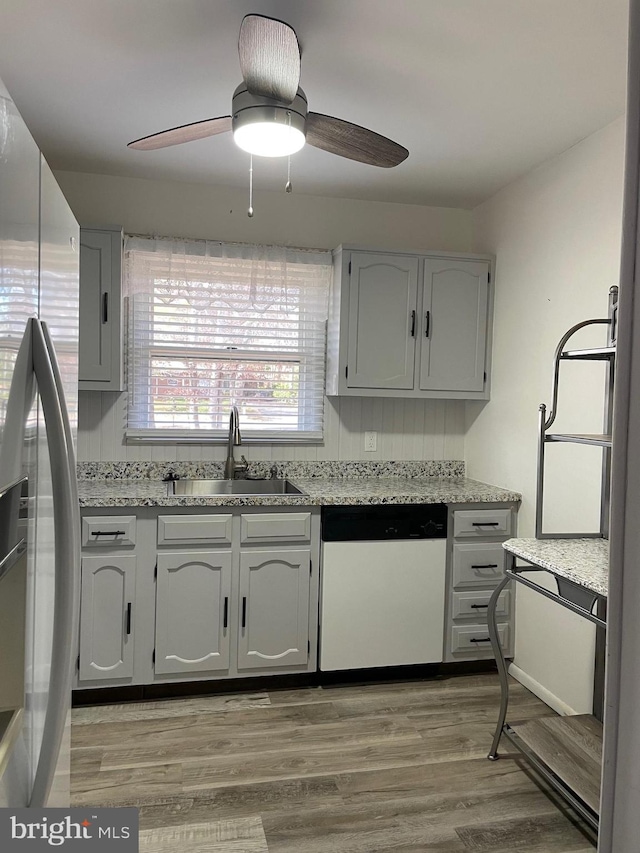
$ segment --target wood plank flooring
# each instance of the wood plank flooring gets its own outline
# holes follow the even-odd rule
[[[590,715],[578,715],[567,717],[553,717],[530,720],[515,727],[515,732],[545,763],[558,776],[587,803],[594,812],[599,813],[601,771],[602,763],[603,725]]]
[[[141,853],[384,853],[491,851],[495,853],[593,853],[593,834],[532,775],[523,761],[503,744],[502,757],[497,763],[486,760],[498,712],[499,686],[494,673],[420,681],[251,693],[76,709],[72,717],[72,801],[74,805],[137,805],[140,809]],[[509,719],[527,721],[549,713],[548,707],[514,681]]]

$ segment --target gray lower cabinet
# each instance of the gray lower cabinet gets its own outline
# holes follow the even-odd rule
[[[83,512],[82,527],[84,533],[77,689],[286,674],[315,671],[317,658],[320,525],[320,508],[251,507],[134,508],[125,515],[115,507]]]
[[[309,653],[309,632],[310,550],[288,550],[266,549],[240,553],[238,670],[306,665]]]
[[[231,594],[232,550],[218,551],[211,549],[204,551],[174,551],[157,555],[157,570],[155,642],[155,672],[159,674],[188,673],[209,673],[228,669],[230,657],[229,603]]]
[[[79,677],[83,680],[96,680],[129,678],[133,675],[134,657],[134,634],[133,613],[135,603],[136,557],[132,555],[83,556],[81,573],[82,578],[80,633]]]
[[[449,518],[448,599],[446,627],[445,661],[479,660],[493,657],[488,629],[487,616],[491,595],[504,576],[506,561],[502,542],[516,533],[516,505],[489,505],[451,507]],[[513,656],[514,634],[514,602],[511,590],[507,588],[502,592],[497,606],[498,632],[506,656]]]

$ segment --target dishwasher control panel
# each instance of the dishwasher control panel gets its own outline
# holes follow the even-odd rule
[[[394,505],[380,505],[324,507],[322,514],[322,541],[329,542],[424,539],[445,539],[447,535],[447,521],[448,513],[446,504]]]

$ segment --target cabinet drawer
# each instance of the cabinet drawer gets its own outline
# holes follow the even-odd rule
[[[82,517],[82,547],[114,547],[135,545],[136,539],[136,516],[108,516],[102,517],[98,516]]]
[[[511,510],[507,509],[490,510],[454,511],[454,537],[476,537],[499,536],[506,537],[511,535]]]
[[[206,542],[213,544],[230,544],[232,536],[232,514],[217,514],[215,515],[172,515],[158,516],[158,526],[157,543],[161,545],[166,544],[201,544]]]
[[[492,650],[486,622],[482,624],[477,624],[452,627],[451,642],[451,654],[476,654],[486,653],[492,656]],[[509,636],[510,626],[507,622],[498,626],[498,632],[502,648],[506,649],[509,645]]]
[[[454,544],[453,549],[453,585],[457,588],[483,584],[481,585],[497,584],[503,577],[506,561],[506,553],[499,543],[476,543],[472,544]]]
[[[311,513],[259,513],[257,514],[242,514],[241,519],[241,543],[261,542],[309,541],[311,534]]]
[[[493,593],[492,589],[484,591],[454,592],[452,602],[452,619],[458,619],[471,617],[484,619],[487,613],[490,599]],[[497,618],[508,618],[510,611],[510,591],[505,589],[500,594],[496,610]]]

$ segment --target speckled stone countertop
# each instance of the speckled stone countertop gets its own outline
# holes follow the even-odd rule
[[[546,569],[555,575],[570,580],[591,591],[604,596],[608,595],[609,541],[600,538],[576,539],[550,539],[546,540],[513,538],[503,543],[503,549],[528,562]]]
[[[168,496],[166,483],[158,480],[80,479],[78,484],[81,507],[123,507],[150,506],[173,507],[198,506],[285,506],[454,503],[499,503],[520,501],[521,494],[462,477],[446,477],[363,476],[356,478],[334,477],[290,478],[306,495],[198,496]]]

